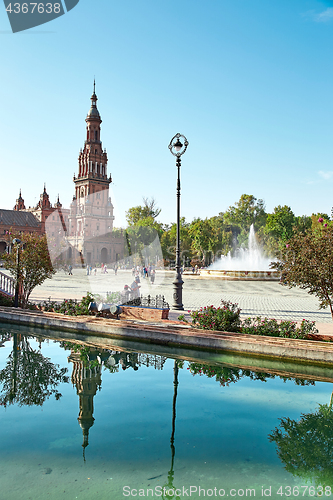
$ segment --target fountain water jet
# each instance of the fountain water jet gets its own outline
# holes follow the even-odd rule
[[[280,280],[280,273],[277,271],[272,271],[269,266],[272,260],[264,256],[263,252],[256,239],[253,223],[250,228],[248,244],[248,248],[246,249],[241,248],[237,250],[235,256],[231,256],[230,251],[228,254],[212,264],[208,269],[201,270],[200,275],[205,276],[217,277],[225,279],[234,280]]]

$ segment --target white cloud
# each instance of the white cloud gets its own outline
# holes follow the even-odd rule
[[[314,18],[316,22],[327,22],[333,19],[333,8],[327,8],[326,10],[320,13],[315,15],[315,18]]]
[[[323,179],[328,180],[333,177],[333,171],[319,171],[318,173]]]
[[[333,19],[333,8],[327,8],[326,10],[320,13],[317,13],[313,10],[309,10],[303,13],[302,17],[313,20],[313,21],[318,22],[328,22]]]

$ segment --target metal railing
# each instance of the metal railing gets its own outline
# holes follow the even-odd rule
[[[12,297],[15,295],[15,279],[1,272],[0,273],[0,292]]]
[[[165,301],[165,297],[161,295],[156,295],[156,297],[154,297],[150,295],[146,296],[148,297],[141,296],[127,301],[123,303],[123,305],[136,306],[163,309],[170,309],[169,304]]]

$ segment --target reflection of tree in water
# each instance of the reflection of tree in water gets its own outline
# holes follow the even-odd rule
[[[220,383],[221,386],[229,386],[230,383],[235,383],[245,377],[247,377],[253,380],[259,380],[265,382],[269,379],[274,379],[276,376],[280,378],[285,382],[288,380],[292,380],[297,385],[315,385],[315,382],[311,380],[302,379],[294,377],[286,377],[263,372],[259,372],[235,367],[228,367],[220,365],[209,365],[191,362],[187,369],[194,375],[204,375],[210,378],[215,377],[216,381]]]
[[[13,350],[9,356],[5,368],[0,371],[0,381],[2,388],[0,398],[0,404],[5,407],[9,404],[17,403],[19,406],[28,405],[43,405],[44,401],[52,395],[57,399],[61,398],[61,393],[57,390],[57,386],[61,383],[68,383],[68,377],[66,376],[67,368],[60,368],[49,359],[42,354],[40,348],[36,350],[31,347],[27,336],[15,333],[12,335],[13,341]]]
[[[4,343],[10,340],[12,336],[11,334],[7,332],[1,331],[0,334],[0,347],[4,347]]]
[[[333,392],[329,404],[320,405],[315,413],[302,414],[299,422],[286,417],[280,419],[280,426],[276,428],[268,437],[270,442],[275,442],[277,446],[277,453],[280,459],[285,465],[285,469],[295,476],[314,481],[315,484],[323,486],[329,485],[333,487],[333,417],[332,404]]]

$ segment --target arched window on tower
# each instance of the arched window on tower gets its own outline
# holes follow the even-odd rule
[[[98,139],[98,133],[96,129],[95,131],[95,141],[99,140]]]

